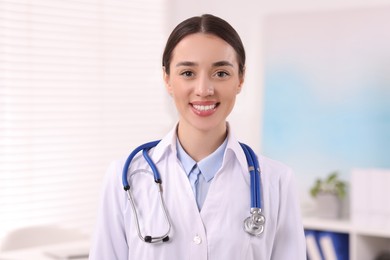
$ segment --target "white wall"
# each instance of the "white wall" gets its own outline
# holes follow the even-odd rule
[[[363,8],[390,5],[390,0],[347,0],[343,1],[335,0],[320,1],[300,0],[293,1],[281,0],[272,1],[256,0],[241,1],[225,0],[217,0],[213,1],[205,0],[192,1],[174,0],[167,0],[167,15],[168,19],[167,34],[171,31],[176,24],[189,17],[206,13],[210,13],[221,17],[231,23],[239,33],[244,43],[247,54],[247,72],[244,88],[237,100],[237,104],[229,120],[233,124],[237,137],[244,142],[248,143],[257,151],[261,151],[262,108],[263,98],[263,44],[262,39],[264,18],[273,13],[315,11],[342,9]]]

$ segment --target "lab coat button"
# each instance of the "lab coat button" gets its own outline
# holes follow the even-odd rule
[[[198,235],[197,235],[193,238],[193,242],[198,245],[201,244],[202,240],[200,236]]]

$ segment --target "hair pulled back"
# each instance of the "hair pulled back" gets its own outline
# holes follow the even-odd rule
[[[176,26],[170,35],[168,39],[163,53],[162,60],[162,64],[165,68],[165,71],[168,75],[170,72],[170,65],[172,57],[172,53],[177,44],[184,38],[189,35],[197,33],[202,33],[214,35],[222,39],[230,45],[231,45],[236,52],[239,66],[239,72],[241,76],[243,76],[245,67],[245,52],[244,47],[240,38],[236,31],[229,23],[222,19],[218,17],[208,14],[204,14],[201,16],[196,16],[185,20]]]

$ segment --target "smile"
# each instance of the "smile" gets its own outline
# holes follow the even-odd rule
[[[213,110],[215,109],[217,105],[215,104],[211,105],[193,105],[194,108],[199,111],[208,111]]]

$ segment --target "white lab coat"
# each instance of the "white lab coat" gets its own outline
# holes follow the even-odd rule
[[[246,159],[243,150],[233,135],[229,133],[227,146],[222,166],[213,179],[201,212],[199,212],[189,181],[176,156],[176,136],[174,128],[151,152],[151,157],[156,164],[161,175],[164,199],[172,222],[169,242],[154,244],[144,243],[138,236],[130,203],[122,185],[121,178],[122,169],[125,159],[112,163],[108,170],[103,191],[102,202],[90,254],[90,260],[154,260],[158,259],[171,260],[247,260],[251,259],[262,260],[306,260],[305,242],[302,222],[291,170],[282,164],[259,155],[261,173],[263,210],[266,220],[264,233],[257,237],[250,235],[243,230],[243,220],[250,215],[250,181]],[[157,188],[150,173],[140,172],[128,179],[133,192],[143,235],[159,236],[166,232],[167,226],[160,204]],[[129,174],[138,169],[149,169],[147,164],[141,155],[135,158],[130,167]]]

